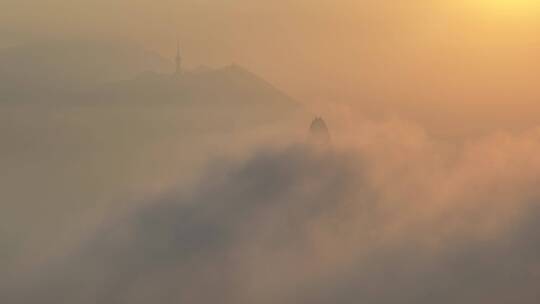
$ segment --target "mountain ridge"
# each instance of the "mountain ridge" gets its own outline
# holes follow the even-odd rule
[[[7,79],[0,84],[0,102],[51,105],[106,105],[154,107],[164,105],[172,105],[182,111],[190,110],[205,111],[211,116],[226,115],[230,117],[275,119],[299,110],[300,106],[296,101],[260,76],[237,64],[233,64],[218,68],[208,68],[183,71],[179,74],[167,73],[173,66],[172,62],[136,46],[119,45],[116,43],[95,46],[95,42],[49,42],[36,47],[28,46],[14,47],[0,50],[0,80]],[[113,66],[115,59],[125,54],[132,54],[120,61],[118,67]],[[96,58],[95,62],[78,62],[86,58]],[[7,60],[15,57],[15,61]],[[138,58],[145,62],[137,62]]]

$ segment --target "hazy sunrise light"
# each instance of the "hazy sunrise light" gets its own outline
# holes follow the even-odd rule
[[[456,304],[537,304],[540,298],[540,53],[540,1],[525,0],[0,0],[0,304]]]

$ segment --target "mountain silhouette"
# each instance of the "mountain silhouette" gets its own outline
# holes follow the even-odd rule
[[[228,115],[246,118],[262,119],[274,118],[295,112],[300,109],[299,105],[290,97],[260,77],[238,65],[231,65],[226,67],[215,69],[206,68],[184,73],[178,76],[153,72],[145,72],[132,79],[105,84],[85,93],[80,99],[87,103],[102,103],[140,105],[148,106],[175,105],[181,108],[197,109],[208,114]]]
[[[121,42],[68,41],[50,41],[0,49],[0,102],[23,103],[34,103],[75,106],[82,105],[116,105],[115,109],[138,106],[149,107],[172,106],[171,111],[192,112],[191,116],[210,121],[214,120],[233,121],[238,124],[247,121],[259,122],[279,119],[300,109],[299,105],[284,93],[257,75],[238,65],[232,65],[215,69],[206,67],[190,71],[184,71],[180,74],[172,74],[174,63],[146,50],[135,44]]]
[[[199,104],[211,103],[215,105],[219,105],[264,103],[266,101],[278,102],[284,104],[293,103],[288,96],[258,76],[237,65],[232,65],[226,67],[195,72],[187,72],[180,76],[147,72],[142,73],[133,79],[106,84],[94,91],[100,97],[95,100],[140,102],[147,103],[182,102],[184,103]]]

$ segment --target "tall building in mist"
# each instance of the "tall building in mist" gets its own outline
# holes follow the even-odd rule
[[[178,76],[182,74],[182,58],[180,54],[180,45],[178,39],[177,41],[177,49],[175,61],[176,66],[175,71],[175,75]]]
[[[313,143],[319,144],[323,144],[325,145],[330,143],[331,139],[329,130],[326,123],[322,118],[323,117],[316,117],[312,122],[310,126],[310,141]]]

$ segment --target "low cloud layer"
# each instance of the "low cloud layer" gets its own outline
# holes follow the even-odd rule
[[[422,130],[396,123],[364,124],[344,148],[338,141],[333,148],[321,149],[300,144],[288,147],[263,150],[244,160],[216,162],[192,190],[173,190],[144,202],[129,213],[112,218],[74,248],[4,287],[4,303],[311,303],[535,303],[540,295],[537,289],[540,278],[540,250],[539,225],[540,133],[536,131],[515,135],[497,134],[455,146],[431,140]]]

